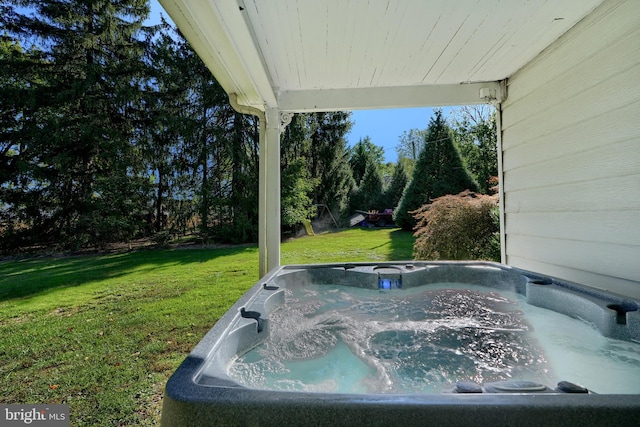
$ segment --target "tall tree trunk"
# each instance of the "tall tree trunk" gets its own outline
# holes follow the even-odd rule
[[[208,175],[208,160],[206,138],[203,137],[205,131],[201,131],[201,147],[200,163],[202,167],[201,186],[201,200],[200,212],[201,220],[201,232],[204,237],[208,236],[209,230],[208,224],[209,206],[209,193],[208,186],[209,188]]]
[[[164,168],[160,167],[158,170],[158,183],[157,187],[156,208],[156,219],[155,226],[156,232],[162,231],[165,225],[164,223],[163,210],[163,194],[165,185],[164,184],[165,177]]]

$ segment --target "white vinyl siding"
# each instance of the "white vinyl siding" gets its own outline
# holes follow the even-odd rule
[[[502,134],[505,217],[506,259],[508,264],[631,296],[640,297],[640,2],[633,0],[607,1],[566,33],[508,80],[508,99],[502,106]]]

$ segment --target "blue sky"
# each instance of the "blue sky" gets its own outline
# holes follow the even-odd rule
[[[396,146],[402,133],[411,129],[426,129],[433,112],[433,108],[423,108],[374,110],[359,110],[351,112],[354,125],[347,137],[348,145],[352,146],[362,138],[369,136],[372,142],[376,145],[383,147],[386,162],[397,162]],[[159,23],[161,14],[169,18],[157,0],[151,0],[151,14],[149,24]],[[444,109],[444,116],[448,117],[449,109]]]
[[[159,4],[158,0],[150,0],[151,12],[150,16],[148,20],[148,23],[152,24],[156,24],[160,22],[160,15],[162,14],[163,15],[170,20],[167,13],[164,11],[163,7]]]
[[[396,148],[400,137],[404,132],[414,128],[419,129],[426,129],[433,112],[433,108],[423,108],[397,109],[375,110],[358,110],[352,112],[352,120],[355,124],[347,138],[350,146],[358,142],[359,139],[369,136],[373,144],[383,147],[386,162],[397,162],[397,156]],[[449,116],[450,108],[443,108],[445,119]]]

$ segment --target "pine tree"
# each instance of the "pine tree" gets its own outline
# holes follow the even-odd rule
[[[318,184],[318,180],[311,177],[307,159],[310,153],[310,142],[309,137],[308,114],[295,114],[291,122],[286,128],[281,138],[281,218],[283,228],[292,227],[312,218],[316,211],[312,198],[313,192]]]
[[[490,106],[465,106],[456,110],[451,121],[454,141],[460,152],[466,167],[477,182],[482,193],[489,193],[493,185],[492,178],[498,176],[497,163],[497,137],[495,109]]]
[[[381,147],[374,144],[369,136],[360,139],[354,146],[349,149],[350,156],[349,163],[351,167],[353,177],[356,183],[360,185],[365,175],[367,166],[369,162],[373,162],[377,167],[381,166],[384,160],[384,149]]]
[[[398,205],[404,191],[409,181],[409,177],[405,169],[403,162],[399,159],[394,168],[392,177],[388,187],[385,191],[383,197],[383,204],[385,209],[388,208],[395,209]]]
[[[172,29],[165,21],[162,28],[153,41],[147,57],[148,79],[145,83],[144,100],[144,108],[147,112],[146,119],[141,125],[143,136],[138,142],[138,148],[142,153],[150,178],[149,183],[153,188],[150,195],[149,211],[146,216],[148,232],[154,231],[158,233],[165,231],[168,225],[165,213],[171,210],[177,228],[184,232],[186,227],[183,221],[177,219],[183,217],[183,210],[188,209],[185,203],[178,207],[171,202],[176,198],[181,196],[181,188],[185,182],[179,170],[183,153],[184,144],[180,144],[183,132],[184,112],[187,108],[189,89],[188,74],[184,72],[184,56],[187,50],[179,36],[171,33]]]
[[[234,111],[231,144],[231,194],[227,201],[231,216],[231,226],[223,230],[224,234],[220,236],[224,241],[230,241],[234,243],[249,242],[257,242],[258,236],[258,197],[259,135],[259,120],[254,116],[244,115]],[[216,178],[219,186],[225,184],[219,174]]]
[[[412,230],[416,222],[411,212],[430,202],[435,198],[448,194],[457,194],[465,190],[478,191],[478,186],[465,168],[459,153],[453,143],[450,129],[443,118],[441,110],[435,110],[434,115],[431,119],[425,137],[425,143],[416,163],[411,181],[407,187],[394,214],[396,224],[406,230]]]
[[[149,62],[153,78],[147,86],[152,120],[147,133],[147,156],[154,183],[154,214],[156,231],[165,230],[164,218],[171,214],[172,225],[168,231],[185,232],[197,217],[197,230],[204,241],[254,242],[257,238],[257,214],[258,126],[256,118],[235,112],[231,107],[224,91],[184,38],[176,31],[166,26],[155,40]]]
[[[350,201],[351,212],[356,210],[377,211],[383,208],[383,191],[384,185],[383,178],[379,170],[379,166],[372,157],[368,157],[366,162],[364,175],[357,189],[353,194]]]
[[[42,60],[33,63],[30,72],[43,80],[29,87],[28,95],[33,109],[30,114],[38,123],[20,136],[30,144],[36,166],[30,179],[32,189],[37,191],[37,197],[30,201],[29,210],[42,219],[39,230],[32,229],[39,240],[52,239],[68,247],[130,237],[137,231],[138,221],[131,213],[137,211],[144,202],[137,175],[140,170],[133,144],[136,138],[137,107],[140,95],[140,80],[143,76],[142,54],[146,45],[142,32],[142,23],[149,11],[147,0],[124,0],[117,2],[89,0],[21,0],[10,6],[3,6],[3,24],[10,34],[42,51]]]
[[[332,211],[343,211],[347,206],[349,194],[355,189],[355,184],[348,161],[349,157],[345,138],[351,127],[350,112],[330,112],[326,113],[312,113],[308,115],[310,136],[310,152],[309,159],[311,177],[319,181],[313,195],[314,202],[327,204]]]
[[[30,239],[30,234],[24,231],[40,228],[45,219],[41,212],[36,209],[39,204],[40,194],[43,189],[39,180],[46,170],[39,161],[39,154],[36,149],[39,145],[39,117],[30,95],[35,87],[41,85],[43,80],[37,73],[38,64],[42,59],[42,52],[34,48],[25,51],[17,40],[9,36],[0,36],[0,228],[2,235],[0,242],[0,250],[9,251],[23,245],[23,240]]]

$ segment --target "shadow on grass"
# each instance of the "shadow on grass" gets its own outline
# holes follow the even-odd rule
[[[0,301],[32,296],[59,288],[78,286],[91,282],[116,278],[132,273],[148,273],[158,269],[195,263],[203,263],[214,259],[246,253],[249,258],[255,254],[257,264],[257,246],[244,246],[221,248],[177,249],[147,250],[117,254],[89,256],[75,256],[56,258],[42,258],[0,262]]]
[[[391,256],[393,261],[406,260],[413,260],[413,247],[415,240],[412,232],[401,230],[403,229],[395,229],[390,233],[391,249]]]

